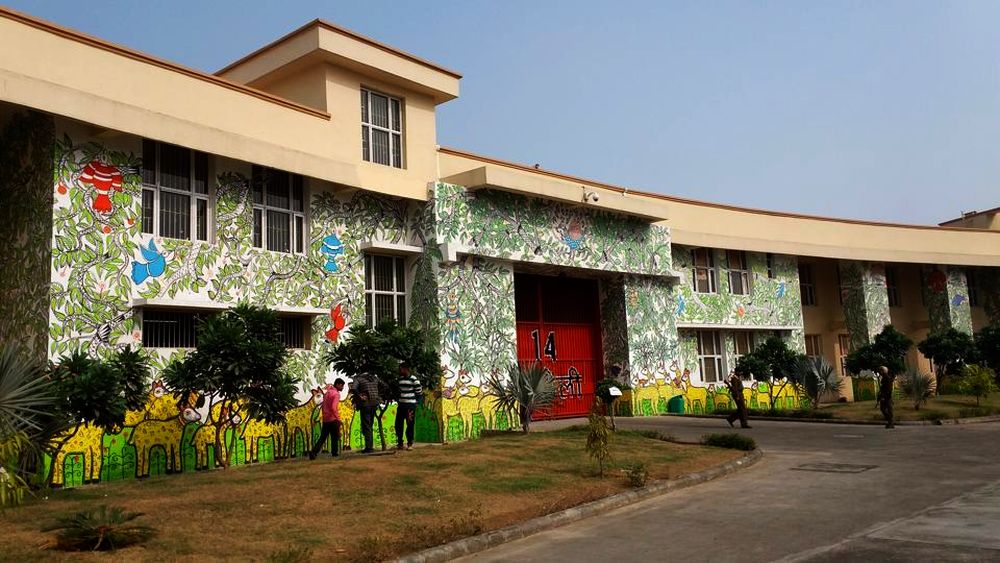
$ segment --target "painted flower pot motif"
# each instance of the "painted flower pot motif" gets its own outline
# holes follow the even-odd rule
[[[103,214],[109,214],[114,210],[109,194],[111,190],[123,192],[122,173],[117,167],[105,164],[96,159],[84,166],[80,176],[81,183],[92,187],[98,192],[91,207],[97,212]]]
[[[320,252],[326,256],[326,262],[323,268],[328,272],[335,273],[339,271],[339,267],[336,261],[336,257],[344,254],[344,245],[336,234],[331,234],[323,239]]]
[[[579,221],[575,220],[571,221],[565,234],[563,240],[568,247],[572,250],[577,250],[583,243],[585,239],[583,228]]]
[[[134,261],[132,265],[132,279],[135,284],[141,284],[150,278],[154,278],[158,277],[164,273],[166,264],[165,257],[156,246],[154,241],[150,239],[148,245],[144,247],[140,246],[140,251],[145,262]]]

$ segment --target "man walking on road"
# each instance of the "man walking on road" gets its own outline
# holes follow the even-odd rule
[[[341,422],[339,409],[340,401],[340,393],[344,386],[344,380],[338,377],[332,386],[328,386],[322,402],[322,428],[320,437],[309,453],[309,460],[315,460],[329,436],[332,439],[331,453],[333,457],[339,456],[339,443]]]
[[[381,401],[378,378],[368,372],[359,376],[356,382],[355,394],[361,416],[361,429],[364,440],[365,446],[361,453],[373,453],[373,427],[376,411]]]
[[[395,431],[397,438],[397,449],[402,450],[404,437],[404,424],[406,429],[405,436],[407,450],[411,450],[414,442],[414,432],[415,412],[418,401],[422,394],[422,387],[418,379],[410,373],[408,363],[402,362],[399,368],[400,373],[399,380],[400,396],[397,409],[395,424]]]

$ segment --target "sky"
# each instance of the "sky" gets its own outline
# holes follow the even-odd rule
[[[702,200],[765,209],[859,219],[931,224],[959,216],[959,212],[1000,206],[1000,43],[997,39],[1000,1],[667,2],[564,0],[450,1],[151,1],[5,0],[8,7],[209,73],[318,16],[462,73],[460,98],[438,107],[438,143],[447,146],[637,189]]]

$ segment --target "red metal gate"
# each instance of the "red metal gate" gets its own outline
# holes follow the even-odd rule
[[[594,399],[595,384],[602,372],[602,360],[597,281],[591,280],[522,274],[515,274],[518,360],[522,362],[540,362],[552,372],[557,384],[557,401],[551,408],[537,414],[536,418],[559,418],[579,416],[587,413]]]

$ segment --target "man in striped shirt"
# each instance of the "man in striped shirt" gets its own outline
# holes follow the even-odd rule
[[[414,438],[414,430],[415,412],[418,401],[422,395],[422,387],[418,379],[410,373],[409,365],[405,362],[401,362],[399,369],[400,373],[399,380],[400,395],[395,422],[395,431],[397,438],[397,449],[403,450],[404,428],[405,423],[406,450],[412,449]]]

